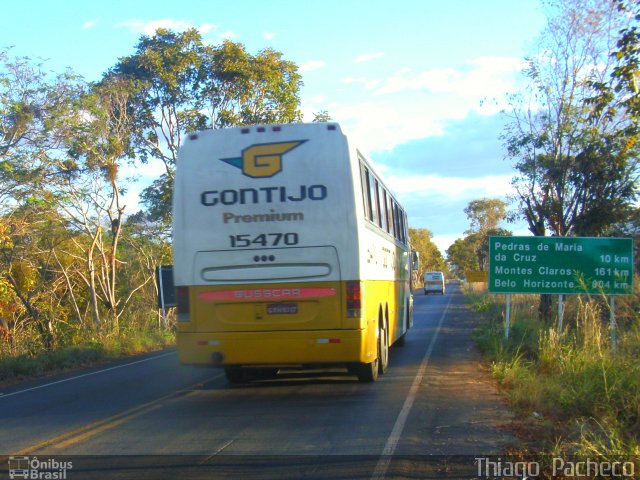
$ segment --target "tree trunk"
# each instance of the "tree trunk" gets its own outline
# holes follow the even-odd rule
[[[33,321],[40,336],[44,346],[47,351],[51,350],[53,346],[53,335],[51,322],[42,316],[39,310],[21,290],[12,275],[8,275],[7,277],[11,284],[14,292],[28,312]]]
[[[87,253],[87,262],[90,300],[91,304],[93,320],[96,331],[100,330],[100,316],[99,311],[95,277],[95,263],[93,257],[95,247],[99,237],[101,234],[101,229],[98,227],[90,248]]]
[[[552,295],[546,294],[541,294],[538,308],[539,316],[545,323],[549,323],[552,319]]]

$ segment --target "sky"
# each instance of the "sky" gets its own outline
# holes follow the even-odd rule
[[[305,121],[312,121],[315,113],[326,110],[367,155],[408,212],[410,227],[429,229],[442,253],[471,226],[463,210],[471,200],[486,198],[507,199],[515,173],[499,139],[507,119],[499,112],[506,106],[506,94],[517,91],[519,73],[546,21],[539,0],[324,0],[308,2],[300,0],[184,0],[180,1],[146,0],[26,0],[19,2],[2,0],[3,24],[0,30],[0,50],[11,47],[10,55],[43,60],[46,69],[58,74],[68,69],[91,81],[96,81],[122,57],[133,54],[141,35],[151,35],[159,27],[180,31],[195,26],[206,42],[216,45],[227,39],[244,44],[252,55],[267,47],[282,52],[283,58],[296,63],[302,76],[301,107]],[[130,202],[135,205],[139,191],[164,170],[152,163],[135,171],[137,179],[128,191]],[[518,234],[527,234],[524,224],[502,225]]]

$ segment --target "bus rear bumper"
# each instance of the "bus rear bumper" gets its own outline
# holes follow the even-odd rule
[[[258,366],[276,365],[280,366],[293,365],[312,365],[345,364],[357,362],[372,362],[376,349],[367,348],[364,330],[324,330],[320,331],[299,331],[199,333],[180,332],[177,336],[177,345],[180,362],[187,365],[214,366],[218,367],[235,365]]]

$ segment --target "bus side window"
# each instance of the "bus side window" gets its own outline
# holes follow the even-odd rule
[[[390,198],[390,209],[393,226],[393,233],[395,240],[399,240],[398,218],[397,217],[397,205],[393,199],[394,198]]]
[[[399,229],[400,241],[405,244],[407,243],[406,240],[406,236],[404,211],[400,208],[398,209]]]
[[[390,225],[390,220],[388,206],[388,194],[386,189],[382,188],[382,197],[383,203],[382,201],[383,215],[383,229],[389,234],[391,230]]]
[[[389,231],[391,235],[395,237],[396,236],[395,227],[394,213],[393,208],[393,200],[391,196],[389,195],[387,204],[387,208],[389,223]]]
[[[373,223],[377,223],[378,213],[377,207],[377,203],[374,197],[375,195],[374,184],[375,180],[373,176],[370,171],[368,171],[367,180],[367,188],[369,200],[369,204],[371,209],[371,218],[370,218]]]
[[[375,185],[375,202],[376,206],[377,216],[376,222],[378,226],[382,228],[382,218],[383,216],[381,208],[380,195],[380,191],[379,184],[377,179],[374,179]]]
[[[403,209],[402,213],[403,217],[403,235],[405,243],[408,244],[409,242],[409,238],[407,226],[408,225],[406,212]]]
[[[365,219],[372,220],[373,216],[371,208],[370,193],[370,188],[368,180],[369,176],[369,172],[367,168],[360,162],[361,183],[362,189],[363,202],[365,214]]]

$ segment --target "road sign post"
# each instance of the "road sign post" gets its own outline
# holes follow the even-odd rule
[[[564,303],[564,295],[560,293],[558,300],[558,325],[557,329],[559,334],[562,332],[563,328]]]
[[[511,312],[512,294],[506,294],[506,303],[505,326],[505,337],[507,341],[509,339],[511,318]]]

